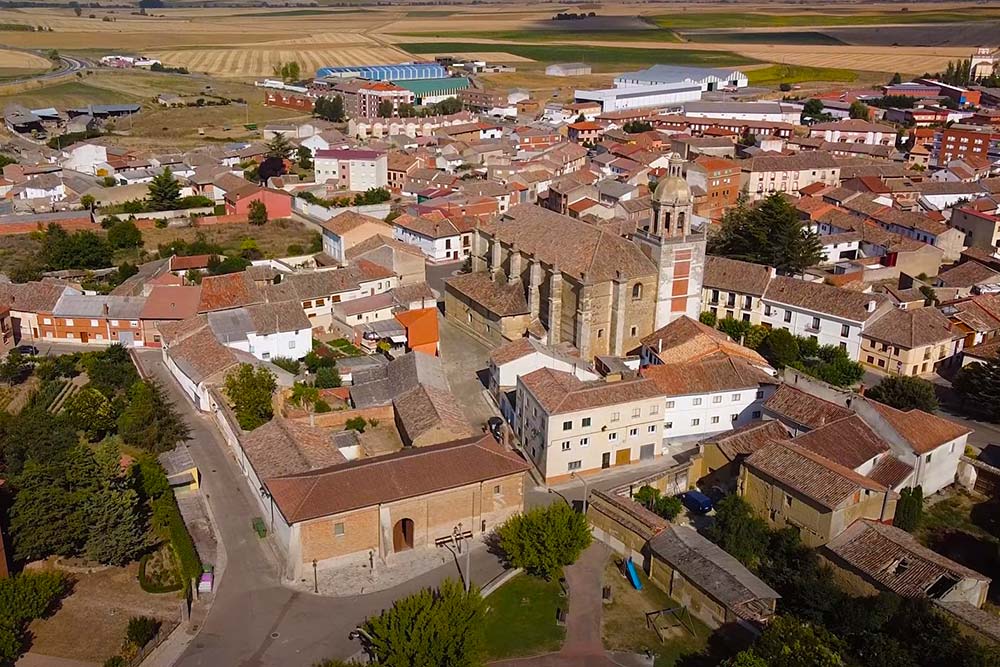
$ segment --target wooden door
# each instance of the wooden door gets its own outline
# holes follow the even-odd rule
[[[625,465],[630,463],[630,448],[618,450],[615,453],[615,465]]]
[[[414,525],[412,519],[404,518],[394,524],[393,533],[393,546],[394,552],[398,552],[408,550],[413,547],[413,539]]]
[[[89,334],[86,332],[81,332],[80,337],[81,344],[82,343],[87,343],[89,339]]]

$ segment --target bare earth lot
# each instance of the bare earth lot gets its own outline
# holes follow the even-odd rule
[[[125,636],[125,630],[130,617],[143,615],[155,617],[162,621],[179,619],[179,600],[176,593],[157,595],[148,594],[141,590],[137,580],[138,564],[134,563],[124,568],[109,568],[98,573],[74,575],[77,580],[72,594],[63,600],[60,609],[50,618],[33,622],[29,629],[33,636],[30,652],[99,663],[118,652]]]

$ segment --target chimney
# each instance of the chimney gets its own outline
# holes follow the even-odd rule
[[[103,306],[103,312],[105,316],[109,315],[109,306],[106,302]]]
[[[866,310],[870,313],[874,312],[876,308],[877,302],[874,300],[870,300],[867,304]]]

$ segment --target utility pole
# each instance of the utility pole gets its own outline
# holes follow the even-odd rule
[[[318,585],[317,564],[317,560],[313,558],[312,563],[314,574],[314,593],[318,594]]]

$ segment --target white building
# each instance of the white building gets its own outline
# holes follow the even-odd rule
[[[209,328],[220,342],[228,347],[248,353],[265,362],[278,358],[301,359],[312,349],[312,323],[297,302],[286,302],[259,304],[245,307],[211,312],[207,314]]]
[[[702,89],[700,85],[684,83],[632,86],[595,90],[576,90],[574,96],[576,102],[599,102],[604,113],[615,111],[637,109],[658,109],[675,108],[692,101],[701,99]]]
[[[693,101],[684,104],[684,114],[689,117],[766,122],[781,122],[798,125],[800,120],[801,113],[796,107],[775,102],[727,102]]]
[[[572,373],[542,368],[517,378],[515,430],[525,454],[549,484],[567,481],[573,473],[582,475],[639,461],[649,461],[663,453],[662,429],[663,397],[653,382],[647,379],[582,381]]]
[[[419,248],[431,261],[441,262],[462,260],[470,256],[473,231],[471,224],[461,220],[454,221],[444,218],[439,219],[403,214],[392,221],[395,239]]]
[[[95,175],[99,166],[107,165],[108,155],[106,147],[97,143],[81,142],[63,149],[60,164],[64,169]]]
[[[749,85],[748,77],[744,72],[737,70],[690,67],[658,64],[643,70],[631,72],[626,72],[618,76],[614,81],[615,87],[625,87],[670,84],[698,84],[704,92],[726,89],[732,89],[745,87]]]
[[[809,127],[809,137],[820,138],[828,142],[860,143],[870,145],[891,146],[895,144],[896,138],[896,131],[893,127],[860,119],[849,119],[832,122],[814,124]]]
[[[881,295],[869,294],[778,275],[770,281],[762,299],[763,307],[762,324],[770,328],[784,328],[794,335],[815,339],[819,344],[840,347],[846,351],[850,359],[857,361],[860,354],[861,334],[865,326],[893,306]]]
[[[557,76],[561,77],[589,75],[592,71],[591,66],[584,63],[559,63],[547,66],[545,72],[546,76]]]
[[[385,187],[388,183],[387,154],[383,151],[356,149],[322,149],[316,151],[314,159],[315,181],[319,183],[332,183],[340,188],[356,192],[362,192],[372,188]]]

